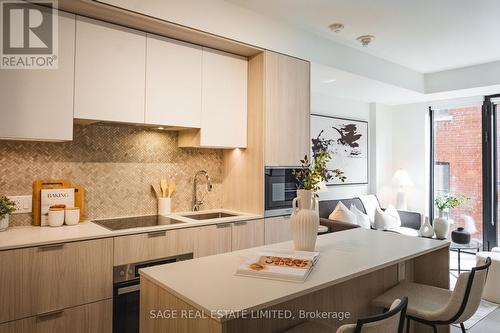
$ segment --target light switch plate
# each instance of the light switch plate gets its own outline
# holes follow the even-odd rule
[[[16,206],[16,210],[12,214],[31,213],[32,211],[32,195],[26,195],[24,196],[8,196],[9,199],[15,202]]]

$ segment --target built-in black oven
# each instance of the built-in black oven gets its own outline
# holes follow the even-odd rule
[[[296,179],[292,172],[298,168],[282,167],[265,167],[265,216],[274,216],[290,214],[292,211],[292,200],[296,197],[297,185]]]
[[[114,266],[113,278],[114,282],[113,289],[113,333],[139,333],[139,317],[140,287],[139,269],[147,267],[172,263],[183,260],[193,259],[192,253],[137,263],[118,266]]]

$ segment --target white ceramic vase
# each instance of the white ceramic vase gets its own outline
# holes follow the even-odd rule
[[[9,224],[9,215],[6,215],[4,218],[0,219],[0,231],[4,231],[8,228]]]
[[[319,223],[319,216],[316,210],[317,201],[315,200],[313,192],[309,190],[297,190],[297,196],[292,202],[293,212],[291,218],[291,224],[292,236],[295,250],[304,251],[314,251],[316,242]]]
[[[445,239],[447,238],[450,231],[450,221],[443,216],[443,213],[440,209],[438,217],[434,219],[433,225],[436,238],[441,239]]]
[[[433,237],[435,232],[433,226],[431,225],[428,217],[422,217],[423,221],[424,220],[421,226],[420,231],[420,236],[424,237],[431,238]]]

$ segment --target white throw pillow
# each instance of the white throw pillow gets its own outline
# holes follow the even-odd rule
[[[329,219],[352,224],[357,224],[357,219],[356,215],[349,210],[343,203],[339,201],[336,207],[333,212],[329,215]]]
[[[379,202],[376,196],[374,195],[365,195],[359,197],[364,207],[366,212],[370,219],[370,221],[372,225],[374,224],[375,216],[375,212],[377,208],[380,208]]]
[[[371,225],[369,216],[361,211],[353,204],[351,204],[350,209],[350,211],[356,215],[356,218],[357,224],[363,228],[370,229]]]
[[[390,204],[384,212],[379,208],[376,209],[375,214],[374,228],[380,230],[388,230],[402,226],[401,225],[401,221],[398,213],[396,209]]]

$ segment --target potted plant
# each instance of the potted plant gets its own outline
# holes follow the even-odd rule
[[[448,211],[450,209],[456,208],[462,205],[467,199],[465,196],[459,195],[453,195],[449,193],[444,193],[446,194],[441,195],[435,199],[434,203],[438,211],[438,217],[434,219],[434,230],[437,238],[443,239],[448,237],[450,229],[450,223],[448,219],[444,217],[444,211]]]
[[[5,196],[1,196],[0,199],[0,231],[3,231],[7,229],[9,225],[9,215],[15,211],[15,203],[11,200]]]
[[[293,211],[291,220],[292,236],[296,250],[310,251],[314,250],[319,222],[319,216],[316,210],[317,202],[315,198],[322,182],[327,182],[335,177],[344,182],[346,178],[341,170],[337,169],[332,170],[328,170],[327,163],[333,158],[329,148],[333,140],[328,140],[321,138],[323,131],[316,138],[312,140],[312,161],[306,156],[300,161],[301,167],[293,172],[297,182],[297,196],[292,203]]]

